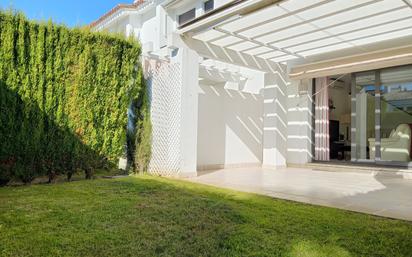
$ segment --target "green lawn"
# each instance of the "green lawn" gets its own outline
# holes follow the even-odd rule
[[[412,223],[280,200],[250,194],[218,189],[174,180],[143,176],[138,178],[104,179],[47,185],[0,188],[0,256],[263,256],[412,256]]]

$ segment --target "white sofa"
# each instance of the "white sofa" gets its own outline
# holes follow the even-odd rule
[[[410,162],[411,135],[411,130],[409,124],[399,124],[395,130],[393,130],[388,138],[381,138],[381,160],[393,161]],[[369,138],[370,159],[375,159],[375,138]]]

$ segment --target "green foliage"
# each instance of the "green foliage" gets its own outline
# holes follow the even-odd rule
[[[127,108],[130,102],[146,95],[146,89],[142,83],[142,75],[139,66],[140,46],[136,43],[117,36],[112,36],[91,32],[84,29],[71,29],[51,23],[39,24],[28,21],[22,14],[6,13],[0,12],[0,167],[0,184],[12,178],[18,178],[28,183],[37,176],[48,175],[52,178],[59,174],[66,173],[70,176],[79,168],[89,172],[93,169],[115,164],[123,153],[126,142]],[[142,128],[150,130],[150,121],[148,115],[148,103],[146,99],[138,111],[143,120],[137,122],[147,124]],[[150,137],[150,131],[139,131],[139,134]],[[144,139],[137,139],[144,144],[151,144]],[[141,160],[143,164],[148,160]]]
[[[137,131],[135,139],[135,149],[136,149],[134,158],[134,162],[135,172],[142,172],[147,171],[150,159],[151,153],[151,133],[152,129],[151,125],[149,105],[148,93],[146,89],[142,95],[141,93],[141,101],[138,107],[137,115],[138,113],[136,128]],[[141,80],[143,85],[144,85],[143,77]]]

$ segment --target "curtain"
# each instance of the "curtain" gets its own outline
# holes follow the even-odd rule
[[[329,103],[328,84],[328,80],[327,76],[322,78],[317,78],[315,86],[315,160],[326,161],[330,160],[329,149]]]

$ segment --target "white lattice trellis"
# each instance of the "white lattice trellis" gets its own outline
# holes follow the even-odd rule
[[[148,61],[145,65],[150,65],[150,71],[147,72],[149,85],[151,89],[151,110],[152,132],[152,156],[149,167],[149,172],[153,174],[168,176],[173,176],[179,173],[181,165],[180,140],[181,101],[181,92],[182,88],[181,71],[179,63],[157,62],[153,66],[153,62]]]

